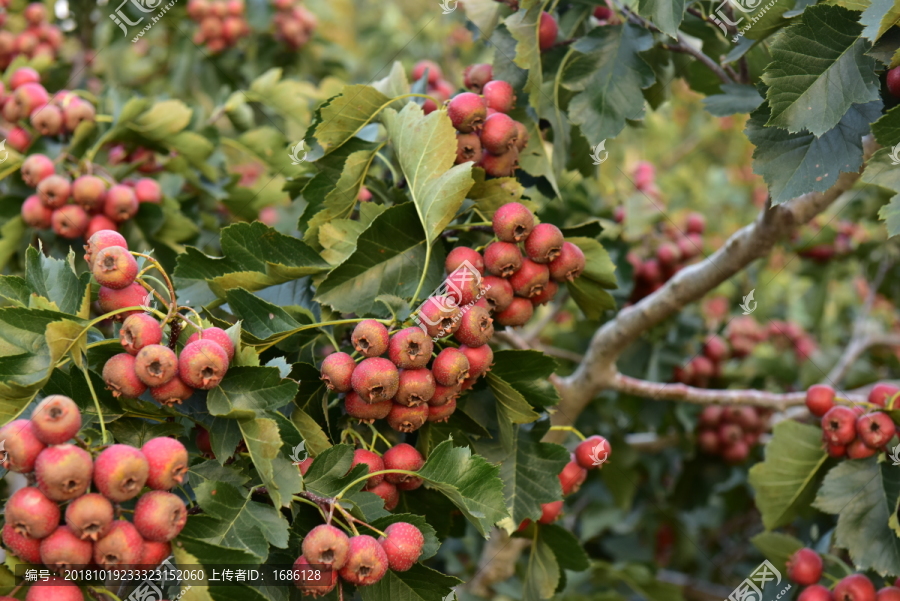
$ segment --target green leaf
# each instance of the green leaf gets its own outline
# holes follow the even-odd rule
[[[410,92],[410,84],[406,74],[406,70],[400,61],[394,61],[391,67],[391,70],[386,77],[371,84],[375,89],[389,98],[393,98],[411,93]],[[403,101],[396,102],[394,108],[399,110]]]
[[[539,601],[552,598],[557,588],[561,575],[560,568],[552,548],[540,537],[540,528],[531,547],[526,566],[526,572],[524,580],[523,601]]]
[[[581,248],[585,256],[585,269],[579,278],[588,278],[608,289],[617,289],[617,282],[615,274],[615,265],[610,258],[609,254],[597,240],[590,238],[578,237],[566,238],[566,240]]]
[[[543,83],[541,52],[539,45],[539,24],[542,12],[542,3],[536,3],[529,7],[524,7],[503,20],[510,34],[516,41],[514,63],[519,67],[528,71],[528,76],[523,89],[528,93],[529,102],[540,114],[546,97],[541,90]]]
[[[147,420],[135,418],[121,418],[109,424],[108,428],[117,442],[139,448],[150,439],[158,437],[181,436],[184,432],[184,427],[177,423],[172,422],[154,423]]]
[[[465,163],[454,166],[457,150],[456,133],[445,111],[435,111],[426,116],[417,104],[409,103],[399,113],[390,108],[386,110],[383,119],[405,177],[425,233],[428,244],[433,244],[460,209],[467,193],[474,183],[471,177],[472,163]]]
[[[563,498],[558,475],[569,460],[569,452],[559,445],[540,441],[547,428],[534,428],[529,430],[522,427],[513,428],[509,444],[496,440],[481,440],[476,445],[476,450],[491,462],[500,465],[500,475],[503,482],[507,508],[516,526],[526,519],[536,520],[540,518],[542,510],[541,505],[557,501]]]
[[[506,383],[530,405],[541,408],[558,404],[559,400],[558,390],[549,382],[550,376],[554,373],[558,366],[557,362],[552,358],[538,351],[530,350],[502,350],[495,352],[493,365],[488,376]]]
[[[203,482],[208,481],[215,481],[230,484],[236,487],[241,487],[250,480],[250,476],[245,474],[235,467],[223,466],[214,460],[209,460],[191,466],[189,470],[189,475],[191,486],[196,487]]]
[[[869,46],[860,36],[863,27],[856,22],[854,13],[842,7],[820,5],[807,8],[799,23],[790,27],[772,43],[771,52],[773,61],[767,68],[762,80],[770,86],[766,95],[772,112],[766,125],[781,127],[792,133],[808,130],[817,137],[836,127],[853,104],[863,104],[880,99],[874,59],[865,54]]]
[[[685,3],[684,0],[639,0],[638,7],[638,13],[651,21],[665,33],[673,38],[677,38],[678,33],[678,29],[681,24],[684,14]]]
[[[467,196],[475,202],[476,210],[484,216],[486,220],[491,220],[494,214],[502,205],[512,202],[520,202],[533,211],[537,211],[537,206],[530,201],[521,198],[525,189],[516,177],[493,178],[486,180],[484,169],[478,168],[472,172],[475,183]]]
[[[721,117],[742,113],[749,113],[755,110],[764,100],[755,87],[750,85],[734,84],[722,84],[721,89],[724,93],[708,96],[702,100],[708,112],[714,116]]]
[[[826,475],[813,506],[826,513],[838,515],[834,542],[836,546],[847,549],[854,564],[860,570],[874,570],[883,576],[900,572],[900,525],[897,518],[898,502],[900,498],[900,472],[890,463],[878,463],[876,456],[868,459],[841,462]]]
[[[358,588],[362,601],[442,601],[451,594],[451,588],[463,582],[457,578],[426,567],[416,563],[410,570],[403,572],[388,571],[382,579],[374,584]]]
[[[324,496],[334,496],[356,479],[356,476],[366,472],[357,469],[363,466],[358,466],[351,471],[351,467],[354,451],[353,447],[345,444],[339,444],[331,447],[316,457],[304,479],[307,490],[313,491]]]
[[[900,192],[900,170],[896,170],[896,164],[900,162],[900,158],[895,159],[895,155],[891,148],[882,148],[876,152],[869,161],[861,179],[864,183],[877,185],[896,192]],[[886,221],[887,228],[889,236],[894,236],[900,233],[900,194],[893,196],[887,205],[882,206],[879,212],[879,218]]]
[[[356,251],[343,263],[332,271],[318,287],[315,299],[339,312],[363,314],[370,313],[376,304],[375,298],[383,293],[403,297],[411,297],[415,291],[425,264],[427,242],[413,203],[404,203],[390,208],[376,218],[370,226],[358,238]],[[434,252],[428,270],[424,290],[428,292],[440,284],[443,274],[443,257],[437,257]]]
[[[871,128],[877,142],[884,147],[893,147],[900,142],[900,105],[898,105],[888,111],[872,124]]]
[[[21,216],[17,215],[4,223],[0,228],[0,268],[5,267],[9,260],[17,251],[21,240],[27,228]]]
[[[556,524],[540,524],[539,529],[539,538],[550,547],[556,557],[558,563],[561,568],[574,571],[584,571],[590,567],[590,559],[576,536],[568,530]]]
[[[332,446],[326,434],[318,423],[306,412],[298,408],[291,415],[291,420],[307,444],[306,448],[313,456],[317,456]]]
[[[767,559],[782,573],[786,573],[786,564],[788,560],[796,551],[805,546],[800,540],[786,534],[775,532],[764,532],[752,537],[751,542],[762,554]]]
[[[150,140],[157,141],[163,141],[183,130],[189,125],[192,115],[192,110],[181,101],[172,99],[158,102],[131,122],[128,126]]]
[[[610,25],[595,28],[572,45],[577,54],[568,64],[563,79],[563,84],[567,89],[578,92],[569,102],[569,117],[574,124],[579,125],[586,139],[593,145],[621,132],[627,120],[638,120],[643,118],[644,112],[643,89],[652,85],[655,80],[653,70],[638,54],[651,48],[653,44],[652,34],[644,29],[630,24],[620,25]]]
[[[896,25],[900,24],[900,6],[893,0],[872,0],[871,3],[865,10],[860,17],[860,22],[865,26],[862,35],[873,42],[877,41],[882,36],[890,29]]]
[[[31,289],[22,277],[9,275],[10,276],[0,276],[0,297],[9,302],[21,307],[27,307],[29,302],[29,298],[32,293]]]
[[[791,523],[797,513],[809,504],[815,495],[816,478],[828,457],[821,444],[821,427],[785,420],[774,427],[772,439],[765,448],[765,461],[750,468],[749,480],[756,493],[756,504],[762,516],[764,527],[769,530]]]
[[[780,204],[808,192],[822,192],[833,186],[841,172],[856,172],[862,164],[862,137],[868,133],[870,123],[879,117],[881,107],[881,101],[861,105],[852,105],[835,128],[820,137],[805,132],[792,134],[783,129],[764,126],[768,115],[768,105],[763,105],[752,114],[746,130],[748,138],[755,145],[753,171],[763,176],[769,186],[773,204]]]
[[[321,121],[316,128],[314,135],[327,154],[355,136],[366,125],[386,106],[390,103],[391,99],[369,85],[351,85],[345,87],[339,96],[332,99],[320,109]]]
[[[289,524],[281,512],[271,506],[252,501],[250,491],[238,488],[228,483],[206,480],[195,488],[197,502],[204,510],[203,515],[206,519],[201,522],[200,527],[192,527],[187,534],[210,543],[247,551],[258,557],[260,561],[265,561],[268,556],[270,544],[280,548],[287,548]],[[192,516],[189,521],[194,521],[196,516]]]
[[[271,107],[284,117],[304,125],[308,124],[311,118],[310,101],[318,97],[317,89],[310,83],[290,78],[282,80],[282,70],[274,67],[252,82],[249,89],[251,98]]]
[[[238,419],[249,419],[261,417],[268,411],[283,407],[292,402],[298,390],[298,383],[282,378],[278,369],[274,367],[231,367],[219,385],[210,391],[206,401],[210,414],[219,417]]]
[[[298,239],[284,235],[259,222],[234,224],[221,231],[221,245],[224,257],[218,258],[205,255],[197,249],[188,247],[184,254],[179,255],[174,273],[174,279],[179,289],[188,289],[184,303],[194,305],[207,304],[230,289],[239,288],[254,291],[326,270],[330,267],[318,254]]]
[[[310,326],[314,322],[312,315],[298,314],[300,320],[280,306],[270,303],[241,288],[226,291],[225,298],[232,311],[242,322],[242,331],[244,342],[255,345],[263,345],[277,339],[282,339],[305,326]]]
[[[493,32],[499,22],[499,18],[501,5],[494,0],[470,0],[461,5],[465,12],[466,16],[478,30],[481,38],[486,39],[490,39]]]
[[[41,308],[53,308],[67,314],[87,317],[87,307],[90,301],[89,290],[90,274],[83,274],[81,278],[76,274],[74,266],[74,254],[71,250],[66,261],[47,256],[34,247],[29,247],[26,252],[25,263],[25,278],[32,291],[48,300],[51,304]]]
[[[503,484],[499,477],[499,467],[489,463],[466,447],[455,447],[449,440],[437,445],[418,474],[429,482],[425,485],[442,493],[456,505],[481,534],[486,537],[490,528],[508,515],[503,496]]]
[[[288,506],[291,502],[291,496],[303,490],[298,468],[279,452],[283,444],[277,423],[273,419],[259,418],[254,420],[244,420],[238,422],[240,429],[254,465],[276,507]]]

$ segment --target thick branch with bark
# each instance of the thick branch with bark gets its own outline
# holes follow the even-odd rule
[[[649,329],[673,316],[689,304],[699,300],[716,287],[745,268],[754,261],[769,254],[777,242],[785,238],[795,229],[826,209],[859,180],[861,173],[842,173],[834,187],[823,193],[810,193],[774,207],[767,206],[753,223],[733,234],[722,247],[701,262],[681,270],[661,288],[634,305],[623,310],[594,334],[584,360],[572,375],[559,379],[557,386],[562,398],[559,409],[552,418],[556,425],[570,425],[597,394],[604,389],[615,389],[618,376],[616,361],[623,351]],[[866,140],[866,159],[874,152],[875,146],[870,140]]]

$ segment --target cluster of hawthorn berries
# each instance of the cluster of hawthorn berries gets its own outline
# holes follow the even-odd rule
[[[92,451],[70,442],[81,428],[82,415],[73,400],[60,394],[45,397],[35,408],[30,419],[15,420],[0,428],[0,439],[5,441],[4,469],[31,475],[31,485],[18,490],[6,502],[2,540],[6,549],[25,562],[45,566],[52,572],[95,564],[102,567],[156,566],[171,554],[170,541],[180,533],[187,521],[187,508],[181,498],[169,491],[183,482],[188,470],[188,454],[184,446],[174,438],[160,437],[149,440],[139,449],[125,444],[116,444]],[[81,601],[82,596],[78,588],[52,579],[29,589],[27,601]],[[132,521],[122,519],[122,504],[134,501]],[[96,492],[88,492],[92,485]]]
[[[801,591],[796,601],[900,601],[900,577],[892,584],[876,590],[874,583],[864,574],[856,573],[846,576],[835,584],[833,590],[818,583],[823,576],[823,560],[817,552],[810,548],[801,548],[793,554],[787,563],[788,578],[806,588]]]
[[[566,464],[558,476],[561,486],[563,496],[567,496],[578,491],[588,476],[588,470],[601,468],[608,459],[612,449],[608,440],[601,436],[594,435],[580,442],[570,457],[570,461]],[[542,514],[538,522],[542,524],[550,524],[556,521],[562,512],[564,500],[541,504]],[[517,530],[524,531],[531,523],[531,519],[524,519]]]
[[[444,264],[448,274],[439,294],[431,297],[420,307],[417,320],[422,327],[408,327],[391,334],[381,322],[370,319],[359,322],[352,332],[351,341],[356,352],[365,357],[359,364],[346,352],[333,352],[321,364],[321,377],[329,390],[345,394],[344,407],[349,416],[371,423],[378,419],[386,419],[390,427],[401,432],[413,432],[429,421],[446,421],[456,409],[456,397],[490,369],[494,354],[488,343],[494,335],[494,320],[505,326],[522,326],[532,317],[534,306],[550,301],[558,290],[558,282],[571,281],[580,275],[586,265],[584,255],[578,247],[564,240],[562,232],[551,224],[535,224],[532,212],[520,203],[508,203],[497,210],[493,218],[493,228],[498,240],[487,245],[483,255],[469,247],[456,247],[448,255]],[[445,346],[432,361],[434,341],[452,334],[460,347]],[[518,242],[523,244],[527,257],[523,257]],[[485,270],[492,275],[481,277]]]
[[[37,132],[45,136],[53,136],[72,133],[83,121],[94,122],[96,112],[92,104],[68,90],[61,90],[52,97],[41,83],[39,73],[30,67],[24,67],[16,70],[10,77],[11,94],[0,97],[3,118],[10,123],[28,121]]]
[[[627,259],[634,270],[634,285],[629,303],[635,303],[659,289],[672,277],[700,254],[703,247],[702,235],[706,225],[705,218],[698,213],[690,213],[687,218],[683,232],[676,228],[668,228],[665,233],[669,240],[659,244],[651,257],[642,259],[636,251],[628,252]]]
[[[506,81],[493,79],[492,67],[488,64],[477,64],[467,67],[464,73],[464,85],[470,91],[457,94],[450,98],[454,91],[452,84],[443,79],[440,67],[432,61],[425,60],[416,64],[412,72],[413,79],[417,80],[427,76],[428,93],[442,102],[447,102],[447,113],[457,133],[457,164],[472,162],[482,167],[488,175],[497,177],[512,176],[518,167],[519,152],[527,146],[529,135],[524,125],[514,120],[506,114],[514,108],[516,98],[513,87]],[[427,99],[422,109],[427,114],[438,108],[434,101]]]
[[[307,44],[312,37],[318,25],[318,19],[297,0],[272,0],[272,4],[277,12],[273,20],[276,38],[293,50],[298,50]]]
[[[49,22],[47,9],[44,3],[36,2],[27,5],[23,12],[26,25],[25,29],[17,33],[6,30],[0,31],[0,68],[6,69],[16,57],[22,55],[31,59],[41,56],[55,59],[64,39],[62,31],[56,26]],[[9,6],[9,0],[4,0],[0,5],[4,10],[0,15],[0,26],[5,25],[6,10]]]
[[[162,189],[156,180],[146,178],[128,180],[110,186],[104,178],[88,174],[79,176],[73,181],[66,175],[57,174],[54,162],[44,154],[34,154],[27,157],[21,166],[21,177],[26,184],[35,188],[37,193],[26,198],[21,208],[21,216],[27,225],[36,229],[52,229],[58,235],[67,239],[90,238],[98,232],[105,230],[117,231],[119,224],[131,219],[137,214],[140,203],[160,203],[162,199]]]
[[[374,584],[383,578],[389,568],[395,571],[407,571],[419,560],[424,544],[424,537],[419,529],[407,522],[397,522],[388,526],[378,539],[368,535],[357,535],[350,537],[338,528],[329,524],[322,524],[313,528],[302,541],[302,554],[295,562],[293,568],[301,574],[307,573],[310,566],[322,566],[326,568],[323,572],[326,582],[296,579],[296,586],[307,595],[318,596],[328,594],[337,586],[338,578],[356,586],[366,586]]]
[[[219,328],[208,328],[191,335],[178,356],[172,348],[163,344],[163,325],[151,316],[140,311],[128,311],[115,315],[116,319],[124,320],[119,332],[120,343],[125,351],[108,359],[102,370],[102,377],[114,396],[137,398],[149,388],[152,397],[162,404],[169,405],[180,403],[190,397],[195,389],[209,390],[218,385],[226,373],[235,351],[234,345],[227,333]],[[85,260],[91,268],[94,278],[101,286],[98,294],[101,310],[110,312],[131,306],[143,306],[147,304],[146,290],[137,282],[138,266],[123,237],[112,230],[103,230],[91,237],[86,246]]]
[[[708,387],[711,381],[720,375],[722,363],[728,359],[730,355],[729,345],[724,339],[717,335],[712,335],[704,344],[702,353],[694,357],[684,366],[676,366],[673,371],[673,381],[701,388]]]
[[[250,28],[245,16],[245,5],[243,0],[189,0],[187,7],[188,17],[200,25],[192,38],[195,44],[204,44],[207,50],[212,53],[218,53],[234,46],[242,38],[250,35]]]
[[[885,407],[900,390],[896,387],[888,384],[880,383],[873,387],[868,396],[869,407],[835,404],[836,394],[831,386],[820,384],[811,386],[806,393],[806,406],[812,414],[820,418],[826,450],[831,457],[848,457],[852,459],[861,459],[869,457],[884,449],[885,445],[893,438],[897,431],[895,424],[886,412],[870,410],[875,407]]]
[[[0,84],[0,112],[5,120],[12,125],[7,134],[7,140],[11,147],[19,152],[24,152],[32,143],[32,134],[18,122],[29,122],[34,129],[42,135],[53,136],[73,132],[82,121],[93,121],[95,117],[95,110],[92,104],[67,90],[61,90],[51,97],[40,81],[40,75],[33,69],[24,67],[18,69],[11,75],[9,94]]]
[[[762,433],[766,431],[771,412],[765,409],[746,406],[736,407],[723,407],[716,405],[711,405],[704,408],[699,417],[699,426],[697,434],[697,443],[701,450],[708,454],[721,456],[728,463],[740,463],[746,460],[753,446],[757,444]]]
[[[146,174],[152,174],[163,170],[163,165],[158,161],[155,153],[151,150],[147,148],[139,146],[130,151],[123,144],[114,144],[109,147],[107,157],[107,163],[111,166],[122,164],[126,164],[136,166],[138,172]]]

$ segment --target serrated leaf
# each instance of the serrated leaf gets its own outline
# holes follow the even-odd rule
[[[221,231],[221,245],[224,257],[211,257],[194,248],[188,247],[185,253],[179,255],[173,276],[179,289],[190,288],[184,304],[197,305],[207,304],[228,290],[240,287],[253,291],[324,271],[329,268],[327,262],[300,240],[280,233],[259,222],[234,224]]]
[[[312,456],[317,456],[332,446],[327,436],[320,426],[311,416],[301,409],[298,408],[291,413],[291,420],[307,444],[306,447]]]
[[[249,419],[261,417],[268,411],[286,406],[293,400],[298,390],[298,383],[281,377],[279,370],[274,367],[231,367],[226,373],[220,384],[208,393],[207,404],[210,414],[215,416],[236,419]]]
[[[279,452],[283,444],[277,423],[273,419],[259,418],[252,420],[237,421],[254,465],[276,507],[286,506],[290,504],[292,495],[303,490],[298,469]]]
[[[319,228],[318,234],[319,242],[323,248],[322,257],[332,265],[338,265],[344,262],[356,249],[357,240],[360,234],[371,225],[372,221],[387,209],[385,205],[370,203],[361,203],[358,219],[333,219]]]
[[[500,475],[504,485],[504,494],[507,506],[514,523],[519,524],[525,519],[537,520],[541,515],[543,504],[557,501],[563,498],[558,475],[569,460],[569,452],[562,446],[551,443],[545,443],[540,440],[546,429],[536,427],[531,430],[519,427],[512,430],[511,440],[506,444],[498,440],[481,440],[476,445],[477,451],[494,464],[500,464]]]
[[[431,453],[422,469],[417,473],[427,481],[426,486],[439,491],[458,507],[466,517],[482,535],[486,537],[490,528],[508,515],[503,497],[502,482],[498,476],[499,468],[489,463],[466,447],[455,447],[449,440],[440,444]]]
[[[702,99],[707,111],[714,116],[723,117],[740,113],[749,113],[756,109],[764,100],[755,87],[750,85],[734,84],[722,84],[723,93],[709,96]]]
[[[638,120],[643,118],[644,112],[643,89],[652,85],[656,79],[653,70],[639,54],[651,48],[653,44],[652,34],[642,28],[630,24],[620,25],[610,25],[595,28],[571,46],[578,54],[567,64],[562,83],[567,89],[578,92],[569,102],[569,117],[573,124],[579,125],[585,138],[592,144],[617,135],[622,131],[627,120]]]
[[[339,444],[329,448],[316,457],[304,479],[307,490],[312,491],[324,496],[334,496],[341,492],[352,483],[366,473],[366,466],[358,465],[351,470],[351,466],[354,454],[354,448],[346,444]],[[352,490],[357,491],[363,487],[365,480],[356,485]]]
[[[391,99],[369,85],[351,85],[345,87],[339,96],[331,99],[320,109],[321,121],[316,127],[315,134],[316,138],[327,154],[353,137],[366,125],[385,107],[390,103]]]
[[[504,23],[512,37],[516,40],[515,53],[513,61],[519,67],[528,71],[528,76],[523,89],[528,95],[530,105],[541,114],[545,98],[541,91],[543,80],[541,57],[541,50],[539,44],[539,28],[542,11],[542,3],[536,3],[528,7],[524,6],[515,13],[505,18]]]
[[[144,112],[127,126],[151,140],[156,141],[163,141],[183,130],[189,125],[192,115],[192,110],[180,100],[171,99],[157,102],[148,110]]]
[[[456,133],[445,111],[435,111],[426,116],[417,104],[409,103],[399,113],[390,108],[385,111],[383,119],[403,172],[425,233],[428,244],[432,244],[456,215],[473,183],[471,176],[472,163],[465,163],[454,166],[457,150]]]
[[[613,310],[617,307],[614,297],[597,282],[588,278],[577,278],[573,281],[566,282],[567,290],[588,320],[600,320],[606,310]]]
[[[780,204],[808,192],[822,192],[833,186],[841,172],[856,172],[862,164],[862,137],[868,133],[870,123],[879,117],[882,102],[878,101],[863,105],[852,105],[835,128],[818,137],[806,132],[792,134],[783,129],[765,126],[768,115],[768,105],[763,105],[752,114],[746,130],[748,138],[755,145],[753,171],[764,177],[769,187],[773,204]]]
[[[890,463],[878,463],[876,456],[868,459],[841,462],[826,475],[813,506],[826,513],[838,515],[834,542],[836,546],[847,549],[855,565],[860,570],[873,570],[883,575],[900,573],[900,527],[897,520],[898,500],[900,496],[900,472]]]
[[[889,110],[876,121],[872,124],[871,128],[877,142],[884,147],[892,147],[900,143],[900,104]]]
[[[763,532],[751,538],[751,542],[762,554],[767,559],[775,565],[777,569],[783,573],[786,573],[786,564],[789,558],[798,550],[804,547],[803,543],[799,540],[786,534],[775,532]]]
[[[315,299],[339,312],[363,314],[372,312],[376,297],[382,294],[390,294],[402,297],[411,297],[415,291],[425,265],[426,239],[414,205],[410,203],[404,203],[390,208],[376,218],[371,225],[358,237],[356,250],[345,262],[330,272],[317,290]],[[427,292],[439,285],[443,275],[443,258],[433,253],[423,289]]]
[[[560,568],[552,549],[540,536],[540,528],[534,540],[527,560],[523,591],[523,601],[541,601],[553,597],[561,576]]]
[[[896,169],[896,165],[900,163],[900,159],[895,159],[896,154],[892,148],[882,148],[875,153],[869,161],[861,179],[864,183],[877,185],[896,192],[900,192],[900,170]],[[889,236],[894,236],[900,233],[900,193],[890,199],[889,203],[881,207],[878,217],[886,222]]]
[[[31,289],[23,278],[19,276],[5,275],[0,277],[0,298],[21,307],[27,307],[29,298],[32,293]]]
[[[503,350],[495,352],[493,365],[489,374],[497,379],[506,382],[531,405],[542,408],[558,404],[559,400],[558,390],[549,382],[550,376],[554,373],[558,365],[554,359],[538,351],[530,350]]]
[[[493,0],[470,0],[462,4],[466,16],[474,25],[478,30],[481,38],[486,40],[490,38],[499,21],[499,17],[501,5]]]
[[[111,423],[107,426],[117,442],[139,448],[149,440],[157,437],[180,436],[185,431],[182,425],[172,422],[154,423],[144,419],[130,418],[121,418]]]
[[[290,78],[282,79],[282,70],[274,67],[252,82],[250,86],[250,94],[253,99],[271,107],[284,117],[306,126],[310,121],[310,101],[318,97],[317,89],[307,82]]]
[[[47,299],[59,311],[72,315],[86,316],[83,309],[90,299],[86,300],[90,278],[89,274],[83,274],[80,278],[73,267],[74,253],[70,251],[68,260],[64,261],[45,255],[34,247],[29,247],[26,252],[25,261],[25,280],[34,293]]]
[[[894,0],[871,0],[871,4],[866,8],[860,17],[860,23],[865,26],[862,35],[873,42],[877,41],[880,38],[890,29],[896,25],[900,24],[900,5]]]
[[[678,29],[681,24],[684,14],[685,3],[684,0],[639,0],[638,7],[638,13],[647,18],[661,30],[672,38],[677,38]]]
[[[761,514],[764,526],[770,530],[790,523],[800,510],[813,500],[817,477],[828,457],[821,444],[821,427],[806,425],[787,419],[774,427],[772,440],[765,447],[765,461],[750,468],[749,481],[756,492],[756,504]]]
[[[359,592],[363,601],[444,601],[451,593],[451,588],[463,582],[457,578],[426,567],[416,563],[410,570],[403,572],[388,571],[386,575],[379,581],[371,585],[360,587]]]
[[[783,128],[794,134],[806,129],[818,137],[835,128],[853,104],[867,104],[880,98],[874,59],[865,54],[869,44],[859,37],[863,27],[856,22],[853,12],[838,6],[819,5],[810,7],[805,11],[799,23],[790,27],[771,44],[772,60],[762,78],[769,87],[766,96],[772,112],[765,125]]]
[[[576,536],[568,530],[556,524],[541,524],[539,528],[539,538],[550,547],[556,557],[558,563],[561,568],[574,571],[584,571],[590,567],[590,559]]]
[[[371,84],[377,91],[389,98],[393,98],[410,93],[410,84],[405,69],[400,61],[394,61],[392,65],[391,70],[386,77]],[[400,104],[403,101],[397,101],[396,105]],[[399,110],[400,106],[394,107]]]
[[[506,177],[486,179],[484,170],[480,168],[473,170],[474,183],[467,196],[475,202],[476,210],[484,216],[486,220],[491,220],[495,212],[503,205],[512,202],[519,202],[535,212],[538,207],[531,201],[521,199],[525,189],[516,177]]]
[[[250,491],[238,488],[228,483],[207,480],[195,488],[197,502],[204,509],[204,516],[212,519],[205,520],[201,528],[192,528],[189,535],[210,543],[248,551],[264,562],[268,556],[270,544],[280,548],[287,548],[289,524],[281,512],[271,506],[252,501]]]
[[[197,487],[201,483],[205,481],[216,481],[230,484],[236,487],[241,487],[250,480],[250,476],[245,474],[238,469],[234,467],[220,465],[216,460],[209,460],[191,466],[188,471],[190,482],[192,487]]]
[[[16,252],[23,235],[27,228],[21,216],[17,215],[4,223],[0,228],[0,268],[5,267],[9,260]]]

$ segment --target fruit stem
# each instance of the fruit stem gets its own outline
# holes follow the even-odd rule
[[[198,339],[202,339],[202,318],[196,310],[188,306],[178,306],[175,315],[179,317],[187,323],[193,327],[197,329],[198,335]],[[185,317],[177,312],[183,309],[187,310],[193,313],[197,320],[197,324],[192,323]]]
[[[338,510],[342,517],[347,523],[352,530],[355,536],[360,536],[355,524],[358,520],[351,515],[335,500],[333,507]]]
[[[378,437],[387,445],[388,449],[392,448],[392,444],[377,430],[373,423],[367,424],[374,434],[370,450],[375,451]]]
[[[347,428],[342,432],[341,437],[342,443],[345,438],[353,438],[361,444],[363,448],[367,448],[367,444],[363,436],[351,428]]]
[[[432,244],[428,243],[426,247],[426,252],[424,268],[417,287],[411,301],[410,307],[415,307],[417,301],[425,281],[428,271],[431,256]]]
[[[368,474],[353,481],[344,488],[339,494],[334,497],[335,500],[341,499],[348,491],[358,484],[367,480],[373,476],[387,474],[403,474],[421,478],[422,477],[419,473],[407,470],[392,469],[379,470],[381,471],[369,472]]]
[[[108,437],[104,422],[103,415],[95,389],[94,389],[89,370],[85,362],[83,360],[80,367],[86,379],[97,414],[101,431],[102,443],[104,444],[108,444]]]
[[[336,325],[352,324],[359,323],[367,318],[351,318],[305,325],[282,333],[276,338],[269,342],[268,344],[256,347],[258,353],[261,353],[282,341],[302,331]],[[391,324],[393,320],[383,319],[376,319],[374,320],[387,326]],[[207,305],[208,310],[213,305]]]
[[[354,522],[360,524],[368,528],[382,536],[387,537],[386,533],[383,532],[367,523],[366,522],[355,517],[338,504],[335,505],[341,513],[345,520],[353,526]],[[358,534],[354,526],[354,532]]]
[[[174,310],[173,308],[177,306],[177,301],[174,287],[170,278],[166,271],[158,261],[150,255],[133,251],[130,251],[132,255],[142,257],[144,258],[157,268],[163,278],[168,289],[171,301],[170,302],[170,312]]]
[[[586,437],[578,430],[572,426],[551,426],[549,431],[566,431],[574,433],[578,438],[582,441],[586,440]]]

